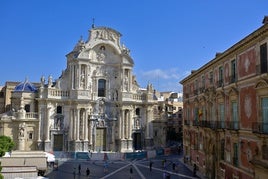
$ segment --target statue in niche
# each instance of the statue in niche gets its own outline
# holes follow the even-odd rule
[[[104,52],[103,51],[99,51],[97,54],[97,60],[101,62],[103,62],[106,56]]]
[[[126,75],[124,81],[124,85],[126,92],[128,89],[128,77]]]
[[[59,129],[57,130],[63,129],[63,120],[62,116],[59,116],[55,119],[54,124],[55,129]]]
[[[138,117],[136,120],[136,128],[138,128],[139,130],[140,126],[140,121]]]
[[[23,138],[25,135],[25,126],[26,128],[25,122],[19,125],[19,137]]]
[[[80,79],[80,87],[85,88],[85,75],[83,74],[81,74]]]

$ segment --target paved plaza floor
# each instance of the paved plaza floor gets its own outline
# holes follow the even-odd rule
[[[171,156],[163,156],[151,159],[150,160],[146,159],[127,160],[117,161],[95,161],[89,160],[91,161],[76,160],[60,161],[59,165],[57,170],[50,169],[46,177],[53,179],[116,179],[161,179],[165,178],[178,179],[189,179],[198,178],[197,176],[193,177],[193,172],[182,163],[181,160],[182,155],[173,155]],[[88,177],[86,172],[87,168],[91,171]],[[150,171],[150,162],[152,163]],[[79,170],[79,164],[81,169]]]

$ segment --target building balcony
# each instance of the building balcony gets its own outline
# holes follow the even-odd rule
[[[255,133],[264,134],[268,134],[268,123],[260,122],[253,122],[252,125],[252,132]]]
[[[198,89],[194,90],[194,95],[198,95],[198,90],[196,90]]]
[[[239,124],[239,122],[237,121],[226,121],[226,129],[233,130],[239,130],[240,129]]]
[[[217,87],[223,87],[223,80],[222,79],[218,81],[217,82]]]
[[[237,80],[237,74],[236,73],[231,76],[229,76],[229,83],[232,84],[230,83],[235,83]]]
[[[224,129],[225,127],[225,122],[223,121],[212,121],[202,120],[198,121],[194,120],[193,122],[193,126],[197,126],[202,127],[214,129],[214,130],[219,129]]]
[[[189,126],[190,124],[190,120],[184,120],[184,125],[185,125]]]
[[[26,112],[25,118],[28,119],[38,119],[38,113],[36,112]]]

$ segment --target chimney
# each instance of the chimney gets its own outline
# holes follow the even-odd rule
[[[264,16],[262,23],[265,24],[267,24],[268,22],[268,16]]]
[[[215,57],[217,57],[221,55],[223,53],[219,52],[216,52]]]

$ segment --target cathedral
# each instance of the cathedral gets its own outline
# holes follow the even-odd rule
[[[113,29],[105,27],[93,27],[89,31],[89,36],[87,40],[80,39],[77,43],[72,51],[66,55],[67,64],[60,77],[54,79],[51,75],[46,78],[42,75],[40,82],[32,83],[27,79],[22,83],[6,81],[5,86],[0,87],[0,135],[10,136],[14,141],[16,145],[14,150],[26,150],[63,151],[67,152],[74,151],[105,151],[130,152],[138,150],[149,149],[154,146],[153,137],[154,133],[153,128],[153,120],[160,116],[158,103],[156,92],[151,84],[148,84],[146,88],[140,88],[133,73],[134,62],[130,55],[130,50],[120,43],[121,34]]]

